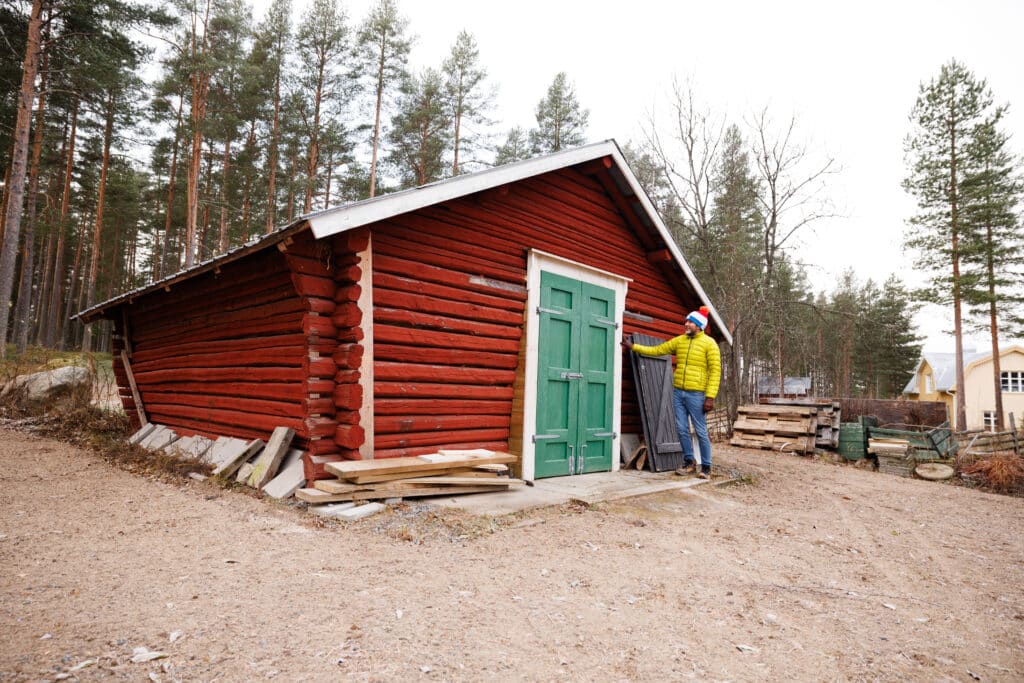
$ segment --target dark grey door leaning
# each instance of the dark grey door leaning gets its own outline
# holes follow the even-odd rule
[[[675,425],[672,401],[672,369],[671,356],[651,357],[630,353],[635,384],[637,389],[645,440],[648,450],[647,468],[657,472],[672,470],[683,465],[682,450]],[[634,334],[631,341],[647,346],[655,346],[666,341],[648,335]]]

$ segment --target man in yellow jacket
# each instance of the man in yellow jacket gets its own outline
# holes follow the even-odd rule
[[[657,346],[647,346],[623,340],[623,346],[639,354],[649,356],[659,356],[674,354],[676,362],[673,377],[673,405],[677,431],[682,448],[684,463],[675,473],[682,475],[696,472],[692,442],[690,438],[688,421],[692,423],[697,436],[701,460],[700,478],[709,479],[711,470],[711,446],[706,424],[705,413],[713,410],[720,383],[721,366],[720,353],[716,342],[703,332],[708,320],[708,308],[703,306],[699,310],[690,313],[684,323],[685,334],[676,337]]]

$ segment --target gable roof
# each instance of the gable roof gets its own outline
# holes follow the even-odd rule
[[[923,352],[914,373],[903,390],[903,395],[917,393],[917,380],[926,361],[931,368],[935,383],[935,391],[940,392],[955,392],[956,386],[956,354],[949,352]],[[963,362],[965,368],[973,362],[990,357],[990,352],[963,352]]]
[[[282,241],[309,226],[316,238],[323,238],[426,207],[550,172],[585,163],[607,160],[602,169],[608,173],[618,189],[629,201],[628,206],[634,213],[631,217],[657,236],[701,301],[708,306],[718,334],[727,342],[732,343],[731,335],[670,234],[667,227],[627,163],[617,143],[613,139],[477,172],[458,176],[410,189],[363,200],[303,215],[275,231],[187,269],[145,286],[127,292],[79,312],[76,316],[84,322],[96,320],[108,309],[148,293],[211,270]]]
[[[808,395],[812,384],[811,377],[786,376],[784,379],[784,394],[791,395]],[[762,376],[758,378],[757,387],[759,395],[778,394],[778,377]]]

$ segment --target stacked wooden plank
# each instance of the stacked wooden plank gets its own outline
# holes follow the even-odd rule
[[[910,451],[910,440],[895,438],[880,437],[868,439],[868,453],[875,455],[878,461],[880,472],[906,477],[912,476],[916,461]]]
[[[742,447],[767,449],[807,454],[813,452],[815,448],[817,425],[817,409],[812,406],[786,406],[766,404],[754,404],[739,407],[736,421],[733,426],[733,436],[729,444]]]
[[[510,487],[523,484],[522,480],[509,477],[507,464],[516,461],[516,456],[484,449],[462,450],[442,450],[432,454],[384,459],[329,463],[324,467],[338,478],[316,480],[312,488],[302,488],[295,494],[299,499],[314,504],[489,492],[507,491]]]
[[[1017,431],[958,433],[957,437],[962,441],[966,441],[966,445],[963,450],[963,454],[978,455],[990,455],[995,453],[1010,452],[1020,454],[1021,450],[1019,437]]]
[[[817,447],[834,449],[838,447],[839,433],[841,418],[841,401],[828,398],[771,398],[766,402],[775,405],[804,406],[814,407],[817,412],[815,443]]]

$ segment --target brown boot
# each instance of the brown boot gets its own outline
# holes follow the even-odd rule
[[[696,463],[689,463],[675,470],[675,474],[681,476],[686,476],[692,474],[696,472]]]

